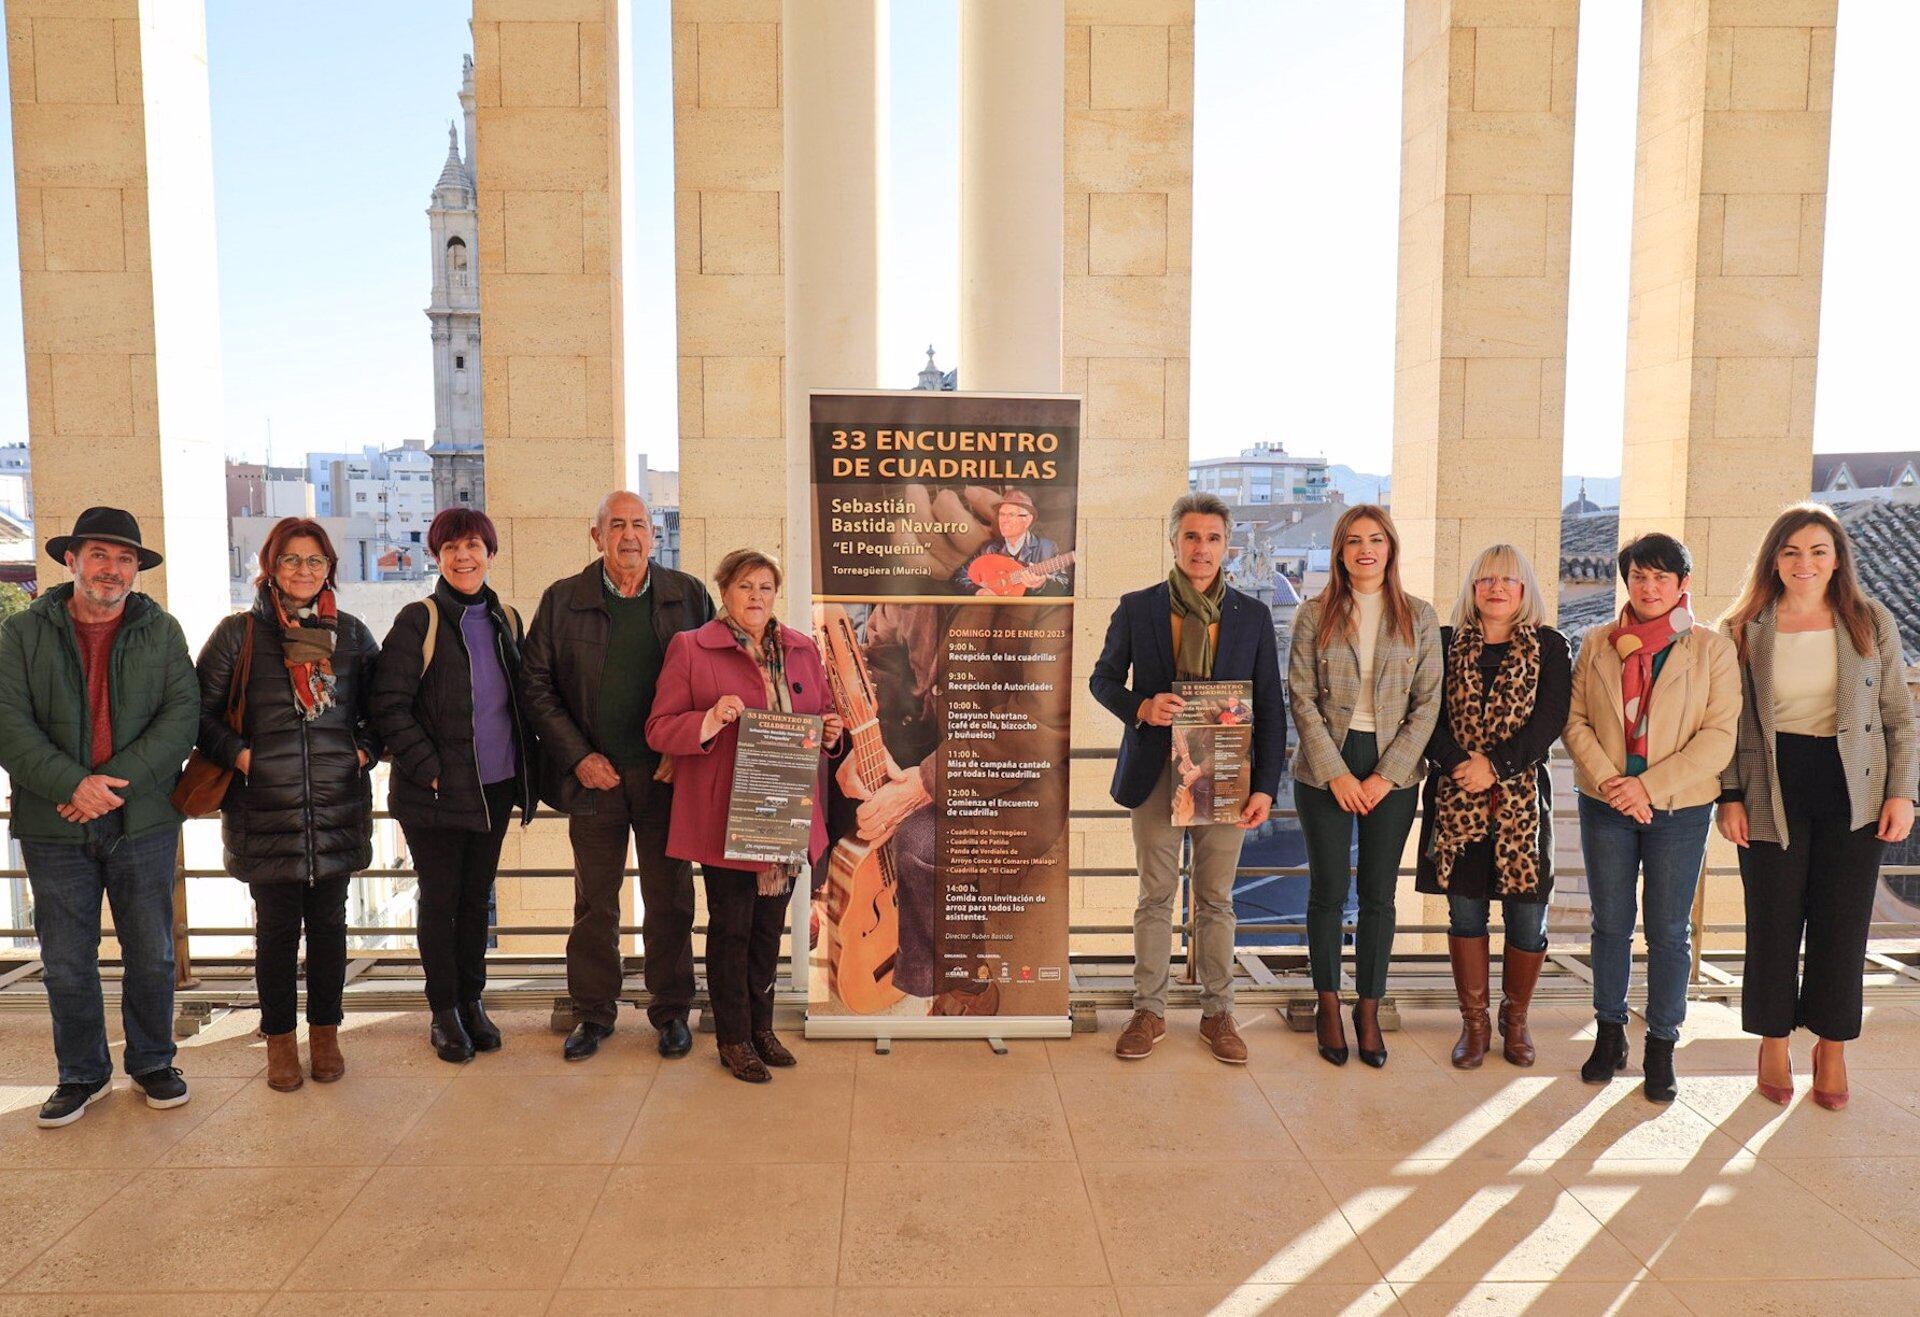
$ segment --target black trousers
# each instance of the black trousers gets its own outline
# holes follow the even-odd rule
[[[346,905],[350,879],[345,877],[313,883],[262,883],[249,885],[256,907],[256,982],[261,1008],[261,1032],[270,1035],[288,1034],[296,1029],[298,1017],[299,947],[304,926],[307,948],[306,971],[308,996],[306,1014],[309,1025],[336,1026],[343,1020],[342,1001],[346,963]]]
[[[431,1011],[443,1011],[480,998],[485,986],[490,903],[502,847],[517,794],[517,780],[507,779],[483,787],[491,828],[486,832],[452,829],[404,828],[418,876],[418,944],[426,981],[426,994]]]
[[[1861,1032],[1863,967],[1883,845],[1876,837],[1877,823],[1852,830],[1846,780],[1835,739],[1781,734],[1776,738],[1776,756],[1789,839],[1787,847],[1755,841],[1739,853],[1746,905],[1746,955],[1742,994],[1743,1029],[1767,1037],[1788,1037],[1799,1026],[1833,1042],[1855,1039]]]
[[[702,865],[708,904],[706,963],[710,1006],[714,1013],[716,1038],[721,1045],[750,1042],[752,1032],[772,1029],[774,989],[779,963],[780,940],[786,929],[791,894],[760,896],[755,873]]]
[[[630,837],[639,869],[645,985],[650,997],[649,1020],[657,1028],[688,1017],[695,987],[692,935],[695,907],[691,864],[665,855],[673,788],[651,779],[652,766],[619,765],[620,786],[594,793],[595,813],[570,818],[569,835],[575,859],[575,916],[566,947],[568,990],[580,1019],[613,1028],[624,975],[619,941],[620,901]]]

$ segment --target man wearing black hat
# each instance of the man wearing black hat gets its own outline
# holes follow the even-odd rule
[[[172,884],[181,818],[169,799],[199,726],[199,687],[181,628],[152,598],[133,590],[138,572],[161,564],[161,555],[143,547],[136,519],[118,508],[93,507],[80,514],[72,534],[52,538],[46,548],[73,576],[0,625],[0,763],[12,781],[12,832],[21,845],[32,896],[59,1069],[58,1086],[39,1111],[40,1126],[69,1125],[110,1090],[112,1073],[98,967],[101,897],[109,902],[124,964],[122,996],[126,1070],[152,1107],[186,1104],[188,1088],[173,1064],[172,1013],[174,976]]]
[[[1069,571],[1073,555],[1058,555],[1054,540],[1033,533],[1037,510],[1031,496],[1018,489],[1003,494],[995,509],[996,535],[983,543],[953,575],[953,583],[962,593],[1063,596],[1071,592]]]

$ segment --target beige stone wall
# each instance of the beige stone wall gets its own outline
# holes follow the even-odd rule
[[[1697,559],[1693,590],[1695,614],[1711,621],[1731,602],[1759,537],[1783,504],[1804,498],[1811,450],[1834,49],[1836,0],[1780,0],[1764,5],[1717,0],[1652,0],[1645,6],[1636,171],[1621,535],[1659,529],[1684,537]]]
[[[624,464],[620,255],[620,51],[631,35],[622,25],[620,0],[475,0],[473,22],[483,350],[483,415],[490,514],[500,530],[501,558],[492,583],[529,618],[547,584],[579,569],[593,554],[586,531],[602,494],[632,482]],[[572,884],[564,877],[505,880],[499,886],[500,923],[568,925],[572,917]],[[502,866],[565,869],[572,863],[563,822],[545,821],[508,836]],[[506,950],[555,950],[560,939],[502,938]]]
[[[1681,536],[1694,553],[1693,604],[1697,617],[1711,622],[1733,601],[1759,539],[1782,506],[1804,498],[1811,454],[1836,16],[1836,0],[1775,0],[1765,5],[1718,0],[1649,0],[1644,11],[1631,279],[1627,402],[1620,527],[1624,539],[1654,528]],[[1739,879],[1730,872],[1708,877],[1704,916],[1709,923],[1740,923],[1744,905]],[[1732,870],[1735,853],[1714,835],[1709,866]]]
[[[1523,6],[1463,0],[1407,0],[1406,18],[1392,512],[1404,540],[1403,577],[1410,590],[1446,608],[1474,554],[1490,543],[1513,542],[1533,557],[1551,615],[1556,597],[1562,449],[1577,0],[1546,0]]]
[[[728,550],[751,545],[794,558],[789,538],[784,409],[786,326],[782,230],[785,135],[783,124],[781,0],[675,0],[672,6],[676,271],[678,318],[683,568],[702,577]]]
[[[1067,0],[1066,15],[1064,389],[1084,395],[1079,542],[1085,556],[1080,570],[1075,649],[1075,747],[1117,745],[1121,726],[1087,692],[1086,681],[1119,595],[1161,580],[1173,565],[1164,521],[1167,508],[1186,488],[1189,413],[1193,142],[1193,0]],[[1125,875],[1077,878],[1072,895],[1072,922],[1128,924],[1137,892],[1131,836],[1123,818],[1076,822],[1071,845],[1074,868],[1117,869]],[[1111,760],[1086,760],[1074,765],[1072,799],[1077,808],[1110,810]]]
[[[224,503],[206,496],[223,485],[216,280],[212,237],[203,220],[212,204],[203,22],[198,4],[182,4],[143,24],[138,0],[7,0],[6,9],[27,384],[37,539],[69,529],[82,509],[101,502],[124,506],[140,520],[144,539],[167,555],[167,565],[142,577],[141,588],[170,604],[196,646],[226,609]],[[166,142],[150,149],[149,118],[167,122]],[[66,573],[42,556],[42,580],[58,584]],[[161,343],[157,325],[174,331]]]

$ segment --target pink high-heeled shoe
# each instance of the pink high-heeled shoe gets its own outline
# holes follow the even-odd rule
[[[1825,1091],[1819,1087],[1821,1048],[1826,1044],[1826,1040],[1821,1040],[1815,1044],[1813,1051],[1813,1067],[1814,1073],[1812,1091],[1812,1097],[1815,1103],[1824,1109],[1837,1112],[1845,1108],[1849,1102],[1850,1091],[1844,1088],[1837,1091]]]
[[[1791,1102],[1794,1092],[1794,1086],[1790,1083],[1783,1085],[1771,1084],[1759,1077],[1759,1069],[1764,1063],[1764,1042],[1760,1050],[1760,1058],[1757,1062],[1756,1087],[1759,1093],[1768,1100],[1778,1105],[1785,1106]]]

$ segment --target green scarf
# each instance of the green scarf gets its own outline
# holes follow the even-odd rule
[[[1215,648],[1211,628],[1219,623],[1226,592],[1224,572],[1218,574],[1209,590],[1203,594],[1195,589],[1188,578],[1176,567],[1168,577],[1173,614],[1182,618],[1179,652],[1176,656],[1176,675],[1179,680],[1211,680],[1215,658]]]

